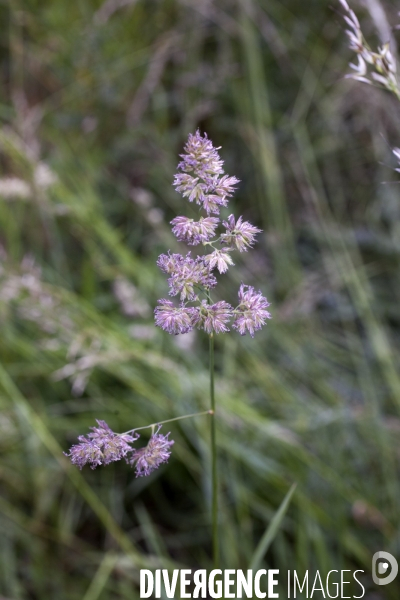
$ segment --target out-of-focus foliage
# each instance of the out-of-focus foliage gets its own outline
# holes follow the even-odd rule
[[[178,248],[167,223],[177,214],[196,214],[170,186],[184,141],[197,127],[207,132],[225,160],[226,171],[242,180],[231,206],[264,231],[253,253],[237,258],[238,268],[220,278],[221,299],[235,296],[241,280],[262,290],[271,302],[272,322],[253,340],[231,333],[217,339],[218,440],[220,449],[222,554],[225,567],[246,569],[265,530],[293,482],[299,483],[283,523],[265,557],[265,565],[296,570],[365,569],[363,582],[371,595],[370,559],[376,550],[399,551],[400,313],[400,188],[389,146],[400,146],[400,108],[394,96],[343,78],[349,57],[339,7],[332,2],[287,0],[117,0],[68,2],[64,0],[17,0],[1,6],[0,195],[0,361],[0,594],[12,600],[138,599],[138,568],[148,566],[210,567],[209,489],[209,431],[207,417],[170,424],[174,444],[171,462],[149,478],[135,479],[133,469],[121,462],[94,471],[73,469],[62,453],[100,417],[117,432],[208,408],[207,340],[200,333],[176,338],[154,328],[152,312],[157,298],[167,295],[165,279],[154,264],[158,253]],[[355,4],[365,34],[375,38],[383,25]],[[399,584],[394,582],[373,598],[398,598]],[[386,4],[388,23],[397,24],[393,6]]]

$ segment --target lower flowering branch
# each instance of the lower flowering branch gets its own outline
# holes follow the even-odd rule
[[[78,436],[79,443],[72,446],[69,453],[63,453],[69,457],[72,463],[82,469],[86,463],[93,469],[101,465],[106,465],[124,458],[127,463],[136,468],[136,477],[148,476],[162,464],[167,462],[171,454],[170,448],[175,442],[168,439],[170,433],[164,435],[159,432],[163,424],[214,413],[210,410],[173,418],[130,430],[123,433],[115,433],[104,420],[97,420],[98,427],[91,427],[92,431],[85,436]],[[140,436],[137,431],[147,428],[152,428],[152,434],[147,446],[138,449],[131,446]]]

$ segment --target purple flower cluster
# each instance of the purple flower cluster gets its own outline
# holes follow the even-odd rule
[[[183,241],[190,245],[196,245],[209,240],[214,237],[216,229],[220,219],[213,217],[209,217],[203,218],[202,216],[198,222],[197,222],[184,216],[179,216],[170,221],[173,226],[172,232],[176,236],[178,241]]]
[[[129,462],[132,466],[136,464],[136,477],[148,476],[162,464],[168,461],[171,453],[170,448],[174,443],[174,441],[168,439],[169,433],[167,435],[159,434],[160,425],[156,431],[151,437],[146,447],[136,450],[132,455]]]
[[[206,134],[202,137],[198,129],[195,134],[190,134],[178,167],[179,173],[175,175],[174,183],[175,189],[191,202],[196,202],[208,214],[197,221],[185,216],[177,216],[171,221],[172,231],[178,240],[193,246],[201,245],[205,248],[210,247],[210,253],[193,258],[190,252],[185,256],[178,254],[161,254],[157,263],[160,269],[169,276],[169,296],[179,296],[181,305],[175,306],[170,300],[160,299],[155,310],[155,321],[157,326],[174,335],[188,332],[197,327],[205,330],[208,334],[229,332],[228,324],[233,320],[232,326],[243,335],[248,331],[253,338],[255,331],[260,329],[271,316],[266,308],[270,305],[260,292],[255,292],[253,287],[241,285],[239,292],[239,304],[235,309],[225,301],[212,302],[210,293],[217,283],[213,270],[225,273],[234,263],[230,253],[234,251],[244,252],[253,246],[257,234],[262,231],[244,219],[241,215],[237,220],[233,214],[221,223],[226,230],[218,236],[216,232],[220,223],[219,217],[209,215],[219,215],[220,209],[226,206],[239,180],[224,174],[222,160]],[[207,299],[199,298],[202,292]],[[198,303],[189,307],[188,303]]]
[[[217,281],[206,262],[204,257],[200,256],[194,259],[192,259],[189,252],[185,257],[179,254],[160,255],[157,264],[163,272],[170,275],[168,282],[170,289],[170,295],[173,296],[180,294],[180,301],[197,301],[198,297],[195,291],[195,287],[208,290],[216,286]]]
[[[268,301],[262,295],[260,291],[257,293],[253,287],[241,284],[239,291],[239,304],[236,313],[236,317],[232,327],[238,330],[241,335],[245,335],[246,331],[247,330],[253,338],[255,331],[260,330],[265,323],[267,319],[271,318],[270,313],[266,310],[269,305]]]
[[[262,231],[252,225],[247,221],[242,221],[242,216],[240,216],[236,223],[234,215],[230,215],[227,221],[222,222],[227,232],[221,235],[221,242],[231,247],[235,247],[240,252],[247,251],[254,243],[256,234]]]
[[[211,305],[207,303],[203,299],[201,308],[202,312],[201,319],[204,330],[209,334],[213,332],[218,333],[223,333],[229,331],[227,325],[233,317],[233,309],[231,305],[223,300]]]
[[[134,430],[123,434],[114,433],[104,420],[97,420],[98,427],[91,427],[92,431],[85,436],[78,436],[79,443],[72,446],[69,453],[63,453],[70,458],[72,463],[82,469],[85,464],[89,464],[92,469],[125,458],[126,462],[132,466],[136,463],[136,477],[148,475],[169,459],[170,453],[169,448],[174,442],[168,440],[169,433],[165,436],[158,433],[161,427],[159,426],[156,433],[151,436],[147,446],[141,449],[136,449],[131,446],[140,436]]]
[[[171,334],[177,335],[178,334],[187,333],[194,328],[198,321],[198,311],[197,307],[189,307],[183,306],[177,307],[170,301],[166,299],[161,299],[155,310],[155,319],[156,325],[167,331]]]
[[[217,149],[213,147],[212,142],[208,139],[206,133],[203,138],[198,130],[195,135],[190,134],[184,149],[186,154],[181,155],[182,160],[178,165],[178,170],[183,172],[175,175],[174,184],[176,190],[182,193],[183,197],[187,197],[190,202],[194,201],[203,207],[207,214],[219,214],[220,207],[227,205],[228,199],[233,193],[238,182],[236,178],[225,175],[222,167],[223,163],[219,156]]]
[[[239,304],[237,308],[233,308],[230,304],[224,301],[220,301],[214,304],[210,304],[204,299],[198,307],[175,306],[171,301],[164,299],[160,300],[155,312],[156,325],[171,334],[187,333],[197,327],[204,329],[209,334],[214,333],[224,333],[229,331],[228,325],[233,318],[233,327],[243,336],[248,331],[253,338],[254,333],[265,325],[267,319],[271,318],[270,313],[266,310],[269,305],[268,301],[262,295],[260,291],[256,292],[253,287],[242,284],[239,291]]]

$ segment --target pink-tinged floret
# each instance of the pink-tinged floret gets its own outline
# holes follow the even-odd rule
[[[250,333],[251,337],[254,337],[255,332],[261,329],[266,322],[266,319],[270,319],[271,317],[270,313],[266,310],[269,304],[266,298],[262,296],[260,291],[256,292],[252,286],[241,284],[239,291],[239,304],[235,312],[235,319],[233,324],[233,328],[237,329],[241,335],[245,335],[247,331]]]
[[[210,334],[214,332],[217,333],[224,333],[229,331],[228,325],[233,316],[233,308],[229,303],[222,301],[209,305],[203,300],[201,310],[201,323],[206,333]]]
[[[198,222],[185,216],[177,216],[170,222],[173,226],[172,231],[178,241],[183,241],[190,245],[197,245],[212,239],[215,235],[215,231],[219,223],[219,219],[214,217],[209,217],[203,218],[202,216]]]
[[[223,221],[223,225],[226,229],[226,233],[221,235],[221,239],[222,243],[226,244],[230,247],[238,249],[241,252],[246,251],[254,245],[255,241],[256,235],[262,231],[247,221],[244,221],[241,215],[236,222],[233,214],[232,213],[224,223]]]
[[[102,420],[97,420],[98,427],[91,427],[92,431],[85,436],[78,436],[79,444],[73,445],[68,453],[64,453],[71,459],[72,464],[77,465],[81,469],[85,464],[89,464],[92,469],[98,466],[108,464],[126,457],[128,453],[133,451],[131,444],[139,438],[139,434],[135,433],[129,434],[118,434],[112,431],[106,422]]]
[[[187,333],[195,327],[199,319],[199,308],[195,307],[185,307],[183,306],[177,307],[170,301],[166,299],[162,299],[158,301],[158,305],[155,310],[155,324],[172,335]]]
[[[168,439],[169,433],[165,435],[159,434],[160,426],[159,426],[156,433],[152,435],[146,447],[136,450],[133,454],[130,460],[130,464],[136,467],[136,477],[147,476],[151,474],[154,470],[158,469],[161,464],[165,463],[169,460],[171,453],[170,447],[174,444],[174,441]]]

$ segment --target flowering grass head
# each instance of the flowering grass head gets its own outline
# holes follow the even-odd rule
[[[260,292],[256,293],[252,287],[242,285],[239,292],[239,305],[235,308],[225,301],[213,302],[210,294],[217,284],[215,270],[224,275],[234,263],[232,256],[233,251],[245,252],[252,248],[261,230],[239,216],[237,220],[233,214],[221,223],[219,214],[222,207],[226,207],[239,180],[223,173],[223,161],[206,134],[201,135],[198,129],[195,134],[189,134],[173,184],[176,190],[191,202],[196,202],[206,214],[197,221],[185,216],[177,216],[171,221],[172,232],[178,240],[192,246],[201,246],[209,252],[194,258],[189,251],[185,256],[178,254],[162,254],[157,261],[159,268],[168,275],[169,296],[179,296],[180,305],[176,306],[170,300],[160,299],[155,310],[155,324],[171,334],[187,333],[197,327],[209,334],[229,332],[229,325],[233,320],[233,327],[243,335],[248,331],[252,337],[271,317],[266,308],[269,304]],[[217,233],[219,225],[225,229],[222,233]]]

